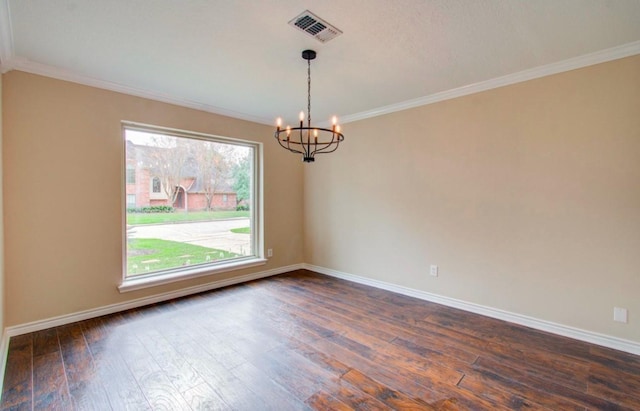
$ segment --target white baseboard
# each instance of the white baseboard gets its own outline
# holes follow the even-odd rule
[[[447,306],[509,322],[594,344],[630,353],[640,355],[640,343],[564,325],[523,315],[456,299],[368,278],[359,276],[305,263],[303,267],[308,270],[338,278],[374,287]]]
[[[250,281],[296,270],[303,268],[303,264],[295,264],[273,269],[213,282],[160,294],[127,301],[73,313],[9,327],[5,329],[3,343],[11,337],[71,323],[131,309],[189,295],[227,286]],[[6,347],[2,358],[6,361]]]
[[[305,269],[338,278],[437,303],[540,330],[634,354],[640,355],[640,343],[575,328],[490,307],[484,306],[376,280],[305,263],[291,265],[178,290],[78,312],[5,328],[0,341],[0,388],[3,383],[10,337],[37,331],[118,312],[214,289],[280,274],[300,269]]]

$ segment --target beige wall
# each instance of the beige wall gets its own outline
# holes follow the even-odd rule
[[[302,262],[302,166],[299,158],[284,151],[273,142],[271,127],[48,78],[12,71],[4,75],[3,113],[4,117],[4,162],[5,294],[6,300],[5,325],[10,326],[40,320],[226,278]],[[265,266],[191,280],[120,295],[116,288],[121,280],[122,250],[122,172],[123,144],[121,129],[121,120],[125,120],[264,142],[265,245],[274,249],[274,255]]]
[[[271,142],[271,127],[15,71],[2,76],[4,230],[5,242],[4,325],[13,326],[221,279],[305,261],[312,264],[640,342],[640,271],[640,74],[640,56],[637,56],[346,125],[347,140],[335,154],[322,156],[302,173],[300,160]],[[265,142],[265,243],[275,254],[266,266],[122,294],[115,290],[121,279],[121,164],[122,152],[121,119]],[[629,308],[629,325],[612,322],[613,306]],[[428,277],[428,264],[440,265],[440,277]]]
[[[336,153],[319,159],[312,167],[305,168],[305,259],[308,263],[579,328],[640,342],[640,55],[345,125],[346,142]],[[613,306],[629,309],[629,324],[613,323]],[[428,264],[439,264],[440,277],[428,276]]]

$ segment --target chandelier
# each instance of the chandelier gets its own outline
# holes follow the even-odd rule
[[[308,68],[307,72],[308,76],[307,84],[308,88],[307,112],[306,127],[304,123],[305,117],[303,110],[299,114],[299,127],[293,127],[287,126],[282,129],[282,119],[278,118],[276,123],[277,127],[274,136],[282,147],[294,153],[303,154],[303,162],[315,162],[315,154],[329,153],[334,152],[338,147],[340,142],[344,141],[344,136],[340,131],[340,127],[337,123],[337,117],[333,117],[333,124],[331,129],[311,126],[311,85],[310,62],[316,58],[316,52],[312,50],[304,50],[302,53],[302,58],[307,60]]]

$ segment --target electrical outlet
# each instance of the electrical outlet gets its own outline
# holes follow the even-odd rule
[[[430,276],[438,277],[438,266],[436,265],[430,265],[430,273],[429,271]]]
[[[627,323],[628,321],[628,310],[625,308],[618,307],[614,307],[614,321],[623,323]]]
[[[267,257],[273,257],[273,251],[272,249],[268,249],[267,252]]]

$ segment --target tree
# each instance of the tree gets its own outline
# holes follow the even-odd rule
[[[228,151],[228,145],[204,141],[196,140],[192,140],[192,155],[196,160],[198,172],[197,177],[200,181],[200,188],[205,197],[207,211],[211,210],[211,204],[215,194],[220,188],[224,182],[228,178],[229,170],[229,165],[227,160],[226,151]]]
[[[236,204],[239,205],[244,201],[250,199],[251,189],[251,180],[250,176],[251,170],[251,166],[250,155],[247,155],[242,158],[234,165],[232,174],[233,182],[233,188],[236,193]]]
[[[147,159],[151,172],[161,180],[162,187],[169,201],[169,205],[173,205],[179,192],[178,188],[181,184],[183,176],[183,168],[189,156],[189,151],[188,142],[184,139],[163,135],[154,135],[151,140],[152,144],[148,150]]]

